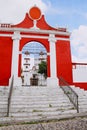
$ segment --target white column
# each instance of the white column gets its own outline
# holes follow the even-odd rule
[[[12,37],[13,41],[13,45],[12,54],[12,59],[11,72],[11,78],[14,74],[14,86],[18,86],[19,84],[18,71],[18,64],[19,52],[19,48],[20,38],[21,40],[20,32],[15,31]]]
[[[50,34],[49,37],[48,41],[49,39],[50,48],[50,72],[51,76],[47,79],[47,85],[50,86],[57,86],[58,84],[57,72],[56,63],[56,44],[55,46],[56,42],[56,39],[54,34]]]

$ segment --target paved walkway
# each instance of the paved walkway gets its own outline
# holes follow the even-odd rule
[[[57,121],[46,122],[48,123],[44,122],[45,123],[30,124],[26,124],[28,123],[20,125],[19,123],[19,125],[15,125],[5,126],[0,127],[0,130],[87,130],[87,117],[81,118],[83,117],[77,117],[74,119],[63,120]]]

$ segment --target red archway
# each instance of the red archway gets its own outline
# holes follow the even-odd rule
[[[35,16],[33,17],[29,14],[30,12],[29,10],[29,13],[26,13],[24,20],[20,23],[15,25],[5,24],[1,24],[0,37],[0,60],[2,60],[2,54],[3,56],[3,60],[2,64],[0,61],[0,79],[1,81],[2,78],[2,82],[0,81],[0,82],[1,86],[3,81],[3,85],[8,85],[9,83],[9,78],[13,76],[11,75],[15,75],[15,85],[19,85],[20,83],[20,74],[21,68],[20,70],[21,62],[21,51],[24,45],[29,42],[34,41],[41,43],[46,48],[48,55],[47,59],[48,63],[48,85],[51,86],[56,85],[59,83],[58,80],[58,76],[62,76],[65,79],[71,84],[72,84],[72,64],[71,60],[70,43],[70,34],[71,33],[67,32],[66,28],[54,28],[48,25],[44,17],[40,11],[38,16],[33,12]],[[37,10],[39,10],[37,12],[41,10],[37,7],[33,8]],[[3,54],[2,52],[3,49]],[[68,71],[68,75],[67,73]]]

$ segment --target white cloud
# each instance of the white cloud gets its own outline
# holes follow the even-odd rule
[[[72,59],[74,61],[78,61],[76,62],[80,61],[78,62],[82,61],[80,62],[84,61],[82,62],[87,62],[87,26],[82,25],[80,26],[79,27],[79,28],[72,31],[71,38],[71,42],[72,52],[72,56],[73,54]]]
[[[48,5],[41,0],[21,0],[23,1],[17,0],[0,0],[0,22],[3,23],[3,22],[6,23],[18,23],[22,20],[23,20],[24,17],[26,12],[28,12],[31,7],[35,5],[39,7],[42,11],[43,13],[47,10],[48,6]]]

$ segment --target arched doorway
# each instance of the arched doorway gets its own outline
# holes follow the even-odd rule
[[[22,71],[21,75],[22,81],[22,85],[25,86],[46,86],[47,82],[46,84],[47,66],[46,67],[47,63],[47,52],[45,48],[41,43],[34,41],[33,42],[29,42],[25,45],[24,46],[22,50],[22,65],[21,67]]]

